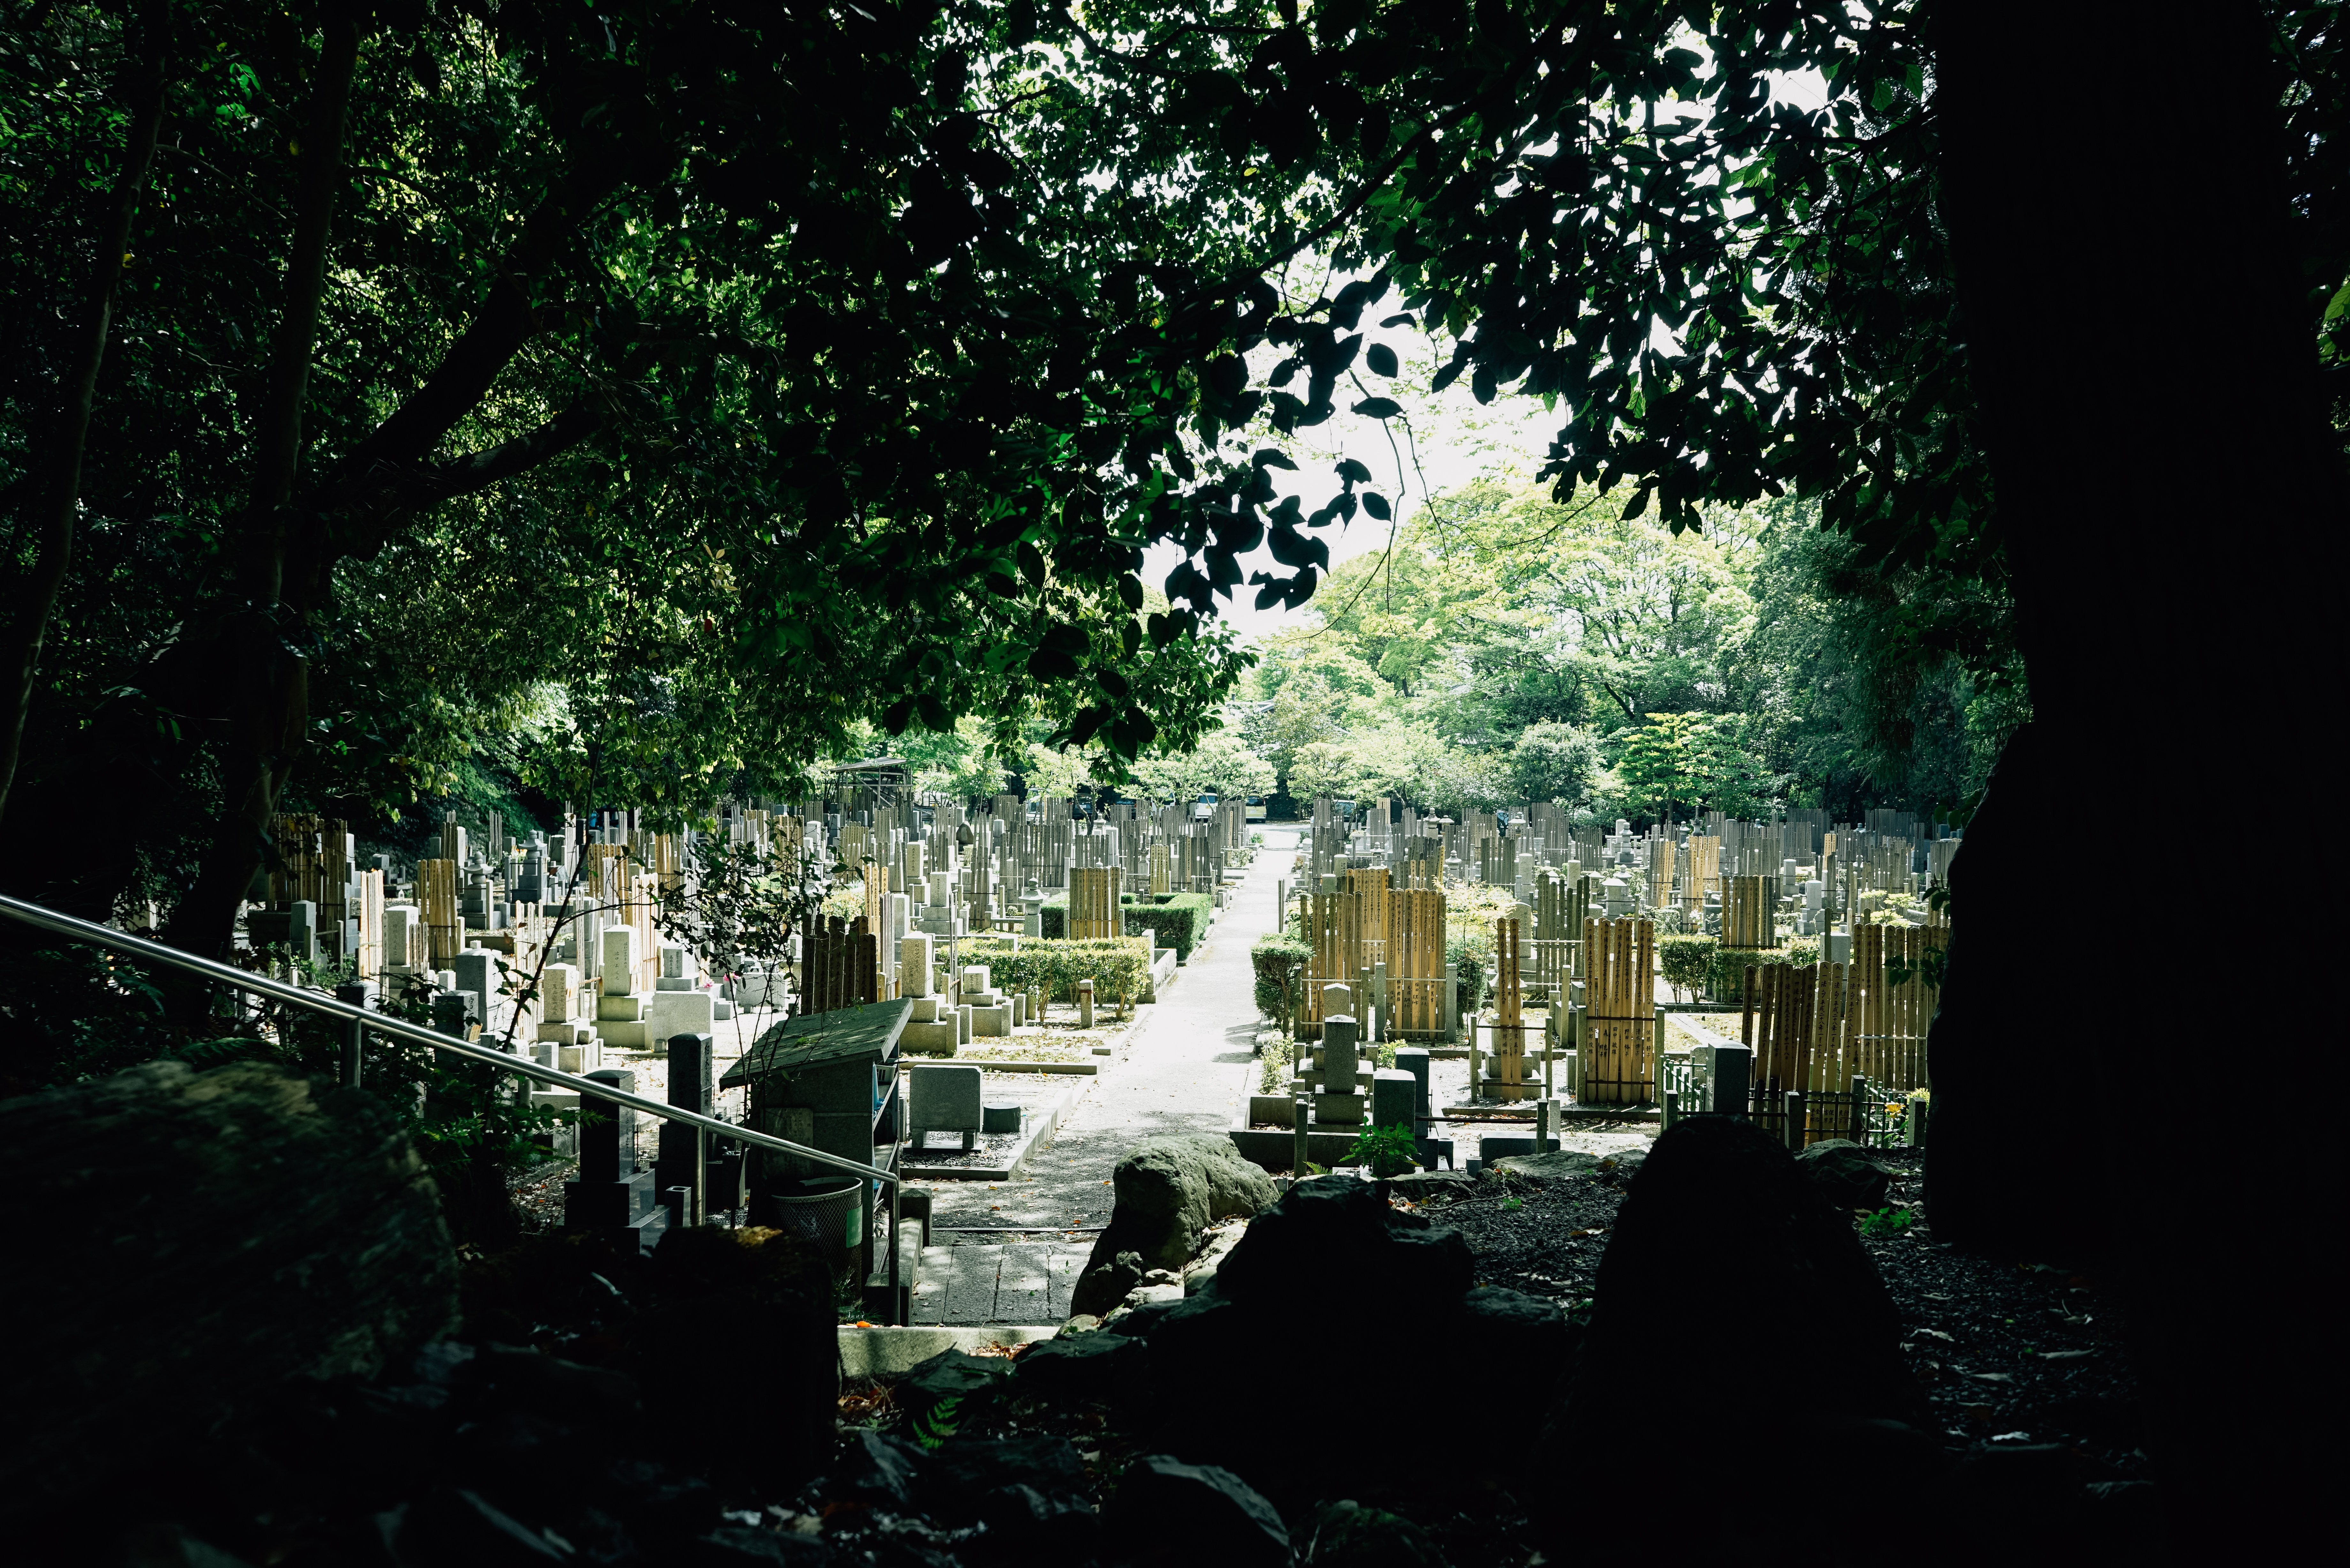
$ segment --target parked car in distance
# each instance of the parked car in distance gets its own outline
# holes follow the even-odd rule
[[[1214,816],[1219,799],[1214,794],[1202,794],[1197,798],[1192,814],[1193,819],[1201,821],[1211,820]]]
[[[1267,811],[1265,798],[1261,796],[1250,796],[1246,798],[1244,815],[1246,821],[1260,822],[1266,820]]]

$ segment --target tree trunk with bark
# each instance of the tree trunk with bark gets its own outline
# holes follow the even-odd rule
[[[2263,1557],[2300,1534],[2324,1486],[2298,1408],[2330,1369],[2299,1355],[2331,1304],[2336,1265],[2306,1234],[2312,1217],[2334,1213],[2342,1167],[2320,1153],[2333,1128],[2266,1126],[2258,1189],[2202,1175],[2185,1139],[2236,1102],[2283,1103],[2273,1032],[2235,1002],[2238,950],[2205,950],[2202,919],[2171,860],[2129,830],[2132,816],[2181,809],[2178,714],[2229,714],[2236,734],[2306,732],[2294,709],[2310,673],[2327,668],[2323,597],[2337,582],[2344,477],[2318,379],[2312,312],[2293,275],[2277,64],[2260,11],[2240,1],[2160,17],[2117,5],[1950,5],[1936,17],[1942,192],[2033,701],[2034,722],[2009,746],[1953,868],[1954,948],[1929,1049],[1936,1092],[1928,1197],[1937,1239],[2032,1261],[2097,1258],[2129,1292],[2156,1461],[2182,1560]],[[2108,928],[2123,985],[2178,974],[2174,1016],[2141,1032],[2054,973],[2067,965],[2047,908],[2056,829],[2110,824],[2139,919]],[[2182,1278],[2174,1260],[2191,1248],[2199,1272]],[[2194,953],[2180,971],[2157,957]]]

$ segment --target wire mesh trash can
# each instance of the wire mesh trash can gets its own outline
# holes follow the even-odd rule
[[[805,1179],[797,1184],[797,1192],[762,1194],[755,1200],[754,1222],[796,1233],[822,1247],[849,1249],[862,1242],[864,1179],[846,1175]]]

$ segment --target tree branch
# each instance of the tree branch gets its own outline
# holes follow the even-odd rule
[[[411,513],[434,504],[483,490],[536,467],[594,435],[606,424],[605,411],[598,402],[582,399],[535,430],[449,462],[384,476],[384,483],[364,503],[363,517],[370,537],[380,538]]]

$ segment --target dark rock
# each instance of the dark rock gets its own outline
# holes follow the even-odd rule
[[[1440,1204],[1457,1200],[1474,1191],[1475,1179],[1463,1171],[1440,1169],[1419,1171],[1390,1179],[1388,1185],[1392,1194],[1414,1202]]]
[[[835,1464],[834,1478],[840,1489],[860,1501],[901,1509],[910,1506],[925,1455],[915,1445],[864,1427],[847,1433]]]
[[[1837,1209],[1876,1210],[1886,1206],[1890,1177],[1885,1168],[1867,1158],[1861,1146],[1850,1140],[1833,1139],[1809,1145],[1795,1157],[1799,1165],[1825,1199]]]
[[[1585,1151],[1556,1150],[1544,1153],[1512,1156],[1490,1162],[1485,1168],[1495,1175],[1529,1177],[1546,1181],[1587,1178],[1599,1171],[1603,1158]]]
[[[1150,1303],[1127,1311],[1104,1324],[1104,1334],[1131,1340],[1148,1342],[1165,1324],[1211,1312],[1230,1303],[1219,1288],[1189,1293],[1184,1297],[1170,1301]]]
[[[12,1253],[0,1318],[15,1359],[0,1454],[0,1515],[44,1511],[200,1449],[228,1417],[290,1380],[368,1376],[398,1366],[454,1324],[457,1263],[434,1187],[400,1122],[381,1100],[362,1091],[314,1091],[307,1079],[248,1063],[202,1073],[166,1060],[115,1075],[0,1103],[0,1137],[28,1177],[19,1195],[47,1220],[27,1228]]]
[[[792,1568],[818,1568],[834,1561],[837,1553],[821,1537],[729,1524],[695,1540],[683,1561],[693,1568],[731,1568],[749,1564],[774,1564]]]
[[[1103,1400],[1117,1398],[1139,1371],[1139,1340],[1120,1334],[1097,1333],[1058,1337],[1030,1345],[1014,1362],[1016,1386],[1055,1399]]]
[[[1378,1304],[1378,1312],[1362,1316],[1389,1322],[1448,1315],[1472,1284],[1473,1267],[1467,1243],[1455,1232],[1391,1209],[1372,1184],[1345,1178],[1322,1178],[1296,1185],[1274,1207],[1254,1220],[1216,1275],[1221,1292],[1234,1302],[1287,1321],[1339,1295]]]
[[[1100,1521],[1092,1504],[1066,1491],[1046,1491],[1028,1483],[1014,1483],[982,1496],[976,1512],[999,1548],[1055,1562],[1083,1562],[1097,1554]]]
[[[1350,1501],[1325,1502],[1314,1511],[1301,1562],[1308,1568],[1447,1568],[1441,1552],[1422,1529],[1409,1519]]]
[[[1071,1498],[1082,1495],[1088,1481],[1083,1460],[1066,1438],[1039,1436],[998,1439],[956,1438],[945,1442],[931,1458],[922,1474],[918,1501],[926,1508],[946,1518],[978,1518],[992,1495],[1009,1486],[1028,1486],[1046,1497]]]
[[[831,1264],[800,1237],[764,1228],[682,1227],[667,1232],[645,1271],[648,1306],[631,1334],[643,1379],[647,1414],[666,1451],[721,1469],[754,1472],[764,1486],[795,1483],[820,1469],[834,1449],[839,1392],[837,1321]],[[710,1398],[712,1351],[732,1344],[755,1357],[758,1399],[729,1402]]]
[[[1556,1373],[1575,1345],[1565,1313],[1556,1301],[1510,1289],[1488,1286],[1471,1290],[1461,1303],[1461,1344],[1476,1345],[1479,1358],[1491,1358],[1493,1365],[1508,1368],[1513,1376],[1534,1376],[1546,1379]]]
[[[124,1540],[120,1560],[122,1568],[253,1568],[246,1560],[217,1547],[190,1532],[177,1523],[145,1524],[133,1530]]]
[[[1189,1465],[1165,1455],[1141,1456],[1128,1469],[1104,1511],[1103,1525],[1119,1558],[1143,1568],[1159,1565],[1213,1563],[1218,1568],[1285,1568],[1292,1559],[1288,1532],[1274,1505],[1229,1471],[1213,1466]]]
[[[1072,1311],[1100,1314],[1124,1298],[1124,1289],[1110,1294],[1108,1282],[1087,1286],[1095,1271],[1133,1253],[1139,1261],[1139,1273],[1153,1269],[1179,1271],[1199,1252],[1201,1233],[1216,1220],[1255,1215],[1273,1206],[1278,1193],[1267,1173],[1242,1156],[1228,1137],[1208,1134],[1182,1134],[1147,1138],[1120,1159],[1113,1173],[1115,1198],[1111,1220],[1095,1245],[1073,1297]]]
[[[526,1349],[496,1345],[467,1365],[465,1371],[484,1386],[483,1397],[494,1405],[569,1425],[612,1430],[623,1428],[641,1416],[637,1380],[620,1372],[584,1365]]]
[[[1556,1430],[1562,1443],[1605,1430],[1611,1461],[1639,1468],[1714,1446],[1795,1462],[1799,1445],[1788,1427],[1836,1417],[1908,1421],[1924,1417],[1925,1404],[1899,1351],[1900,1320],[1848,1215],[1825,1201],[1783,1147],[1747,1120],[1704,1114],[1679,1121],[1657,1140],[1622,1201],[1596,1275],[1589,1329]],[[1741,1513],[1742,1491],[1698,1490],[1676,1518],[1692,1553],[1737,1552],[1756,1523]],[[1619,1548],[1634,1539],[1628,1525],[1589,1515],[1596,1545]],[[1752,1367],[1757,1355],[1784,1376],[1723,1376],[1723,1360]],[[1668,1356],[1654,1354],[1659,1344],[1680,1347]]]
[[[1652,1149],[1631,1148],[1620,1150],[1601,1158],[1593,1169],[1593,1175],[1616,1186],[1627,1189],[1649,1158]]]
[[[510,1516],[471,1490],[444,1487],[431,1492],[408,1511],[397,1530],[395,1543],[396,1561],[418,1568],[456,1563],[490,1565],[561,1563],[576,1558],[573,1547]]]
[[[922,1419],[944,1400],[952,1399],[963,1402],[960,1409],[999,1395],[1014,1374],[1014,1363],[1005,1357],[972,1355],[951,1348],[916,1365],[892,1388],[897,1404],[910,1418]]]
[[[635,1531],[646,1537],[668,1541],[697,1535],[714,1528],[721,1521],[722,1500],[709,1481],[699,1476],[679,1475],[656,1463],[639,1459],[616,1460],[603,1467],[597,1490],[599,1501],[628,1518]]]
[[[1071,1303],[1073,1314],[1104,1317],[1124,1301],[1128,1293],[1140,1284],[1147,1269],[1139,1253],[1128,1250],[1102,1262],[1089,1263],[1073,1288]]]

